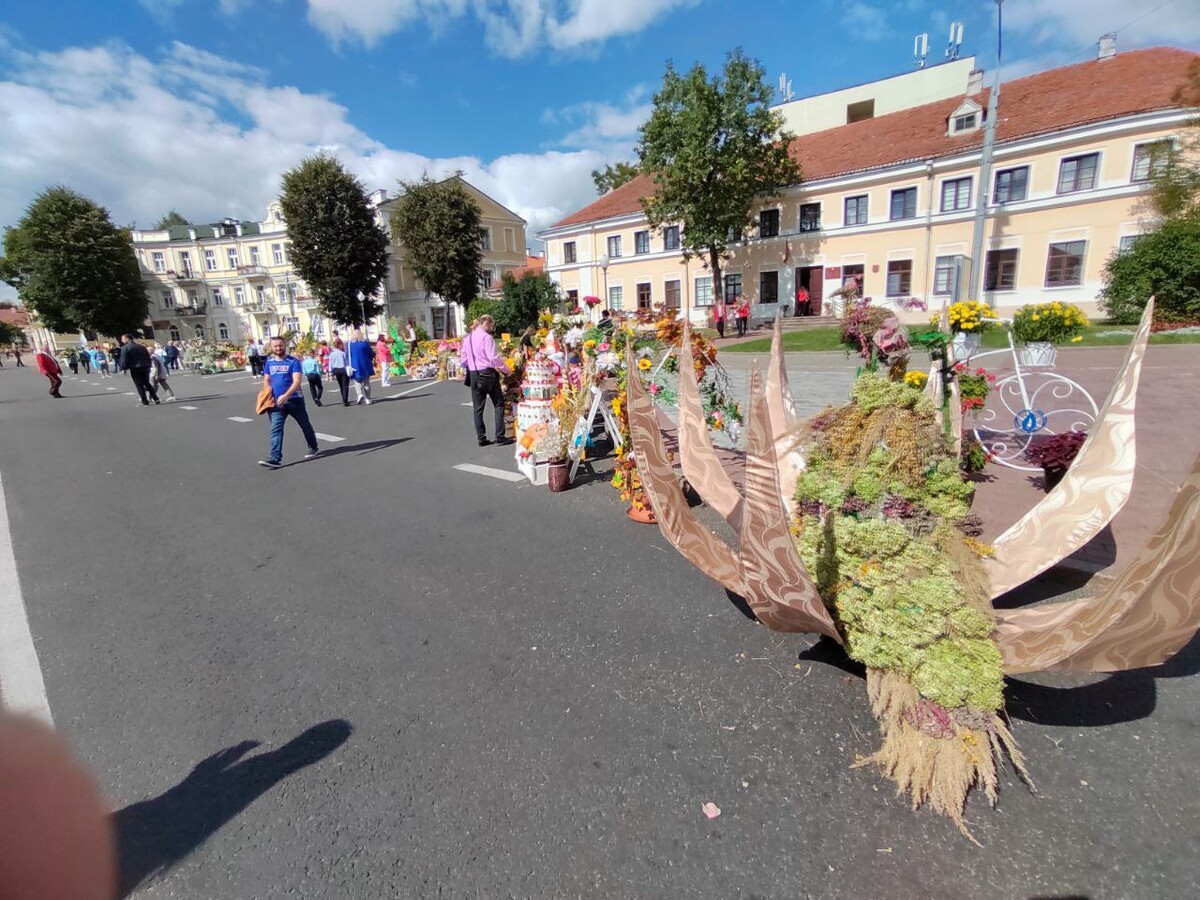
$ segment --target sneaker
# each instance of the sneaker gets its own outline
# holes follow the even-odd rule
[[[263,467],[271,469],[277,469],[282,467],[282,463],[278,461],[268,460],[261,460],[257,463]]]
[[[172,395],[166,399],[166,403],[171,403],[176,401],[176,397]]]
[[[366,398],[362,396],[359,396],[356,401],[356,405],[362,405],[366,400]]]
[[[483,439],[479,439],[478,444],[480,447],[484,447],[492,445],[493,443],[492,441],[486,438],[481,438]]]
[[[367,397],[369,398],[364,398],[365,400],[365,405],[371,405],[372,401],[371,398]]]
[[[320,453],[320,448],[314,448],[307,451],[304,456],[305,459],[311,459],[317,457]]]
[[[155,405],[160,405],[160,401],[156,399],[154,402]]]

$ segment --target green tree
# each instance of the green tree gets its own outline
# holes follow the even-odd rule
[[[15,326],[5,322],[0,321],[0,346],[6,346],[20,342],[23,336],[21,330]]]
[[[192,224],[174,209],[172,209],[162,217],[161,217],[154,227],[154,230],[167,230],[173,227],[188,227]]]
[[[502,296],[493,314],[498,332],[517,333],[536,323],[540,312],[554,307],[561,301],[557,284],[545,273],[528,273],[516,280],[511,273],[505,273],[502,279]]]
[[[319,154],[304,161],[283,175],[281,206],[291,244],[290,255],[292,265],[314,293],[323,314],[338,323],[360,326],[378,317],[384,306],[375,296],[388,271],[388,236],[375,220],[373,208],[362,185],[332,156]]]
[[[706,260],[713,275],[714,293],[721,290],[721,265],[732,242],[740,240],[751,223],[751,211],[756,201],[777,196],[784,187],[799,183],[802,174],[788,151],[793,135],[782,131],[783,117],[769,108],[774,90],[765,82],[763,66],[737,50],[729,55],[722,74],[709,79],[704,67],[698,64],[682,77],[669,62],[650,118],[642,128],[638,151],[641,170],[652,174],[656,192],[641,203],[652,228],[682,221],[681,249],[686,259],[698,255]]]
[[[635,164],[624,162],[619,162],[615,165],[607,165],[602,169],[593,170],[591,174],[598,194],[603,195],[622,186],[630,181],[638,175],[640,170]]]
[[[417,182],[401,182],[402,191],[391,217],[393,232],[405,248],[405,260],[427,292],[465,308],[476,296],[480,287],[483,231],[479,207],[463,185],[459,175],[433,182],[427,175]]]
[[[36,312],[48,328],[61,332],[80,330],[116,335],[142,327],[148,312],[148,302],[129,232],[112,224],[107,210],[77,192],[61,186],[49,188],[36,197],[17,226],[7,230],[4,239],[4,257],[0,262],[0,278],[16,288],[24,306]]]
[[[1200,320],[1200,217],[1192,216],[1165,220],[1156,230],[1139,237],[1130,249],[1115,252],[1106,263],[1101,301],[1109,316],[1118,323],[1132,324],[1137,322],[1150,295],[1156,296],[1156,317],[1169,321]]]

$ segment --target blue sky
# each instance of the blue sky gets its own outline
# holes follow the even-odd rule
[[[147,226],[172,206],[199,222],[230,215],[258,219],[278,188],[280,172],[319,148],[332,149],[369,187],[394,189],[398,179],[463,169],[471,181],[530,220],[530,235],[594,198],[589,171],[605,162],[629,158],[666,60],[719,67],[727,51],[739,46],[765,64],[772,83],[786,70],[801,97],[910,70],[913,34],[929,32],[932,63],[941,60],[950,21],[965,23],[964,56],[974,53],[989,71],[995,64],[995,4],[984,0],[429,0],[49,0],[8,5],[0,39],[0,225],[14,224],[33,195],[50,184],[67,183],[109,207],[116,221]],[[1005,0],[1005,70],[1012,76],[1089,58],[1102,31],[1119,30],[1119,48],[1164,44],[1200,47],[1200,4],[1195,0],[1144,0]]]

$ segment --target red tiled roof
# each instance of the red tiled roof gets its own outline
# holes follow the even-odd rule
[[[1175,96],[1200,54],[1176,48],[1155,48],[1122,52],[1109,59],[1091,61],[1042,72],[1003,84],[996,141],[1007,142],[1125,116],[1177,107]],[[948,118],[966,96],[960,96],[798,137],[790,147],[806,182],[914,161],[947,156],[978,147],[982,141],[982,129],[956,137],[946,136]],[[655,190],[651,177],[641,175],[555,224],[556,228],[641,212],[640,200]],[[970,98],[986,109],[989,91],[985,89]]]
[[[23,329],[29,326],[30,322],[30,318],[26,310],[20,307],[14,307],[12,308],[0,308],[0,322]]]

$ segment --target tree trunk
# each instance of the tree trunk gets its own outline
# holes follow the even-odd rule
[[[719,249],[710,247],[709,250],[709,263],[713,281],[713,294],[714,304],[719,303],[724,304],[724,288],[721,273],[721,255]]]

